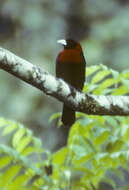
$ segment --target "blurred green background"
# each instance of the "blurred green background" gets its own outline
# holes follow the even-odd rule
[[[24,0],[20,1],[16,0],[0,0],[0,46],[8,49],[23,58],[45,69],[55,76],[55,62],[57,54],[61,48],[56,42],[58,39],[65,38],[72,38],[80,41],[83,47],[88,66],[101,63],[106,65],[111,68],[121,71],[129,67],[129,0],[81,0]],[[55,99],[45,95],[37,89],[28,85],[22,81],[1,70],[0,73],[0,116],[19,121],[23,123],[33,130],[35,135],[40,137],[42,139],[44,146],[52,150],[57,149],[63,138],[63,129],[56,129],[56,121],[49,124],[49,118],[52,114],[61,110],[61,104]]]

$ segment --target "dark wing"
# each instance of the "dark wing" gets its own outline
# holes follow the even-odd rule
[[[59,56],[57,57],[56,62],[56,77],[62,78],[63,79],[68,83],[72,85],[74,87],[81,90],[83,87],[85,80],[85,70],[86,62],[84,57],[82,53],[82,55],[80,55],[84,58],[80,60],[84,60],[79,63],[77,63],[71,62],[67,63],[59,61]]]
[[[59,54],[56,60],[56,77],[64,79],[66,82],[70,83],[70,80],[69,79],[71,75],[71,71],[69,63],[66,63],[59,60]]]

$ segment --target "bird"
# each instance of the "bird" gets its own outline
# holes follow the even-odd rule
[[[63,45],[63,50],[61,50],[57,56],[56,61],[56,77],[63,79],[66,82],[72,86],[76,89],[80,91],[82,91],[84,85],[85,79],[86,60],[85,59],[82,48],[79,42],[76,41],[72,39],[61,39],[56,42],[62,45]],[[75,111],[70,107],[64,103],[63,106],[62,115],[61,119],[62,123],[66,126],[72,126],[74,123],[76,119],[75,116]]]

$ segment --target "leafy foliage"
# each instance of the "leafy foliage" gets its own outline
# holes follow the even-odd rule
[[[14,121],[6,120],[4,118],[0,118],[0,128],[3,128],[2,133],[3,136],[8,135],[12,132],[11,146],[4,145],[0,145],[0,168],[1,172],[0,177],[0,189],[14,190],[27,189],[42,189],[42,184],[49,183],[50,183],[50,179],[47,176],[45,172],[45,166],[48,162],[50,153],[42,148],[42,146],[41,142],[38,138],[34,137],[31,131],[21,124],[18,123]],[[47,163],[42,161],[42,159],[43,155],[47,157]],[[32,159],[36,160],[36,162],[31,162]]]
[[[122,117],[114,116],[116,117],[106,116],[91,116],[80,113],[77,114],[78,119],[71,129],[68,141],[68,146],[57,153],[58,157],[58,161],[61,157],[62,152],[62,159],[64,156],[64,152],[68,151],[67,152],[66,160],[62,163],[61,162],[60,168],[63,168],[63,173],[68,170],[69,172],[69,179],[71,187],[70,189],[93,189],[92,186],[98,188],[100,180],[110,183],[113,187],[118,189],[117,185],[117,181],[112,180],[111,176],[108,175],[110,171],[119,176],[122,181],[123,179],[122,173],[120,171],[120,166],[128,170],[129,148],[129,117]],[[127,70],[120,73],[114,70],[110,69],[103,65],[99,65],[95,66],[89,67],[88,66],[86,76],[87,76],[87,80],[84,87],[84,92],[99,95],[128,95],[128,87],[129,71]],[[58,117],[57,113],[54,117]],[[66,167],[64,168],[64,164]]]
[[[120,180],[123,180],[123,176],[119,169],[120,165],[128,171],[129,147],[129,117],[93,116],[89,116],[81,113],[77,113],[78,120],[76,122],[71,128],[67,146],[52,154],[47,150],[44,149],[39,139],[35,137],[32,132],[23,125],[16,122],[0,118],[0,129],[3,136],[11,136],[11,146],[4,145],[0,145],[0,190],[21,190],[19,189],[28,190],[38,190],[42,189],[49,190],[63,190],[67,189],[72,190],[88,190],[97,189],[100,181],[107,182],[117,189],[123,189],[117,187],[117,182],[113,180],[110,174],[111,172],[118,176]],[[87,68],[87,81],[84,87],[84,92],[96,94],[101,94],[124,95],[128,93],[128,85],[129,71],[123,71],[121,74],[102,65],[98,65]],[[57,113],[51,117],[50,121],[59,117],[61,115]],[[60,122],[58,122],[59,126]]]

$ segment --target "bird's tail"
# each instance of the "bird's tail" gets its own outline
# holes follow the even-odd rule
[[[75,121],[75,111],[68,107],[69,106],[63,105],[63,109],[62,118],[61,119],[64,125],[71,126]]]

